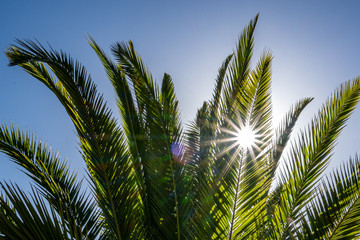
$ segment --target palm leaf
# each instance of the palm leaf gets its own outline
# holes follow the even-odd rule
[[[358,157],[353,158],[355,159],[350,159],[347,163],[342,165],[341,168],[334,171],[329,178],[321,184],[318,190],[318,196],[307,209],[307,215],[309,220],[302,223],[304,230],[303,239],[355,239],[359,236],[360,232],[359,226],[360,222],[360,163]]]
[[[225,79],[229,64],[233,57],[233,54],[230,54],[223,62],[221,67],[220,67],[218,71],[218,75],[216,79],[216,82],[212,98],[211,105],[211,113],[210,113],[212,122],[213,121],[218,120],[217,118],[218,118],[219,107],[222,99],[221,100],[221,95],[223,91],[223,88]]]
[[[243,87],[243,83],[249,75],[250,69],[250,63],[253,51],[254,43],[254,32],[257,22],[259,14],[256,15],[256,16],[243,31],[239,38],[236,50],[234,56],[233,60],[230,66],[228,80],[224,93],[224,98],[229,111],[234,105],[238,104],[234,100],[242,87]]]
[[[166,72],[159,87],[131,42],[114,44],[111,48],[114,60],[107,56],[90,36],[88,41],[100,59],[115,91],[122,120],[122,127],[115,119],[85,68],[66,54],[32,41],[18,41],[6,51],[11,66],[18,65],[41,82],[55,94],[73,122],[79,139],[81,153],[87,165],[93,196],[81,191],[79,182],[64,161],[44,144],[29,133],[4,125],[0,129],[0,151],[8,155],[36,184],[30,198],[16,186],[2,183],[3,192],[0,196],[0,239],[228,239],[353,239],[359,237],[359,160],[356,158],[333,173],[331,177],[319,184],[324,170],[331,158],[336,141],[360,98],[360,78],[343,84],[328,100],[306,130],[302,132],[289,150],[287,158],[282,157],[297,119],[312,98],[306,98],[293,105],[276,131],[272,130],[271,78],[272,55],[268,50],[263,53],[254,69],[250,67],[254,44],[254,33],[258,18],[258,14],[241,33],[234,53],[226,58],[219,70],[212,97],[209,101],[205,101],[185,134],[182,130],[178,104],[172,79]],[[255,142],[246,146],[238,140],[244,129],[250,129],[254,134]],[[280,158],[287,162],[281,165]]]
[[[240,131],[243,124],[251,126],[256,135],[256,145],[240,153],[239,157],[240,163],[237,169],[235,169],[237,178],[234,190],[231,222],[229,230],[229,239],[236,237],[240,237],[245,239],[250,235],[254,236],[255,226],[256,221],[261,222],[261,212],[265,202],[264,198],[266,191],[270,186],[269,169],[266,164],[267,160],[266,155],[262,152],[270,145],[271,131],[271,100],[270,96],[271,66],[272,57],[270,53],[264,53],[259,62],[255,70],[251,72],[248,82],[241,91],[237,95],[242,106],[236,115],[239,119],[240,123]],[[255,214],[260,217],[257,219],[248,217]]]
[[[301,113],[304,109],[314,98],[306,98],[299,101],[293,105],[285,116],[280,124],[276,130],[274,134],[275,136],[271,145],[271,151],[269,151],[268,163],[270,168],[269,177],[271,183],[268,188],[265,195],[267,198],[265,207],[266,209],[266,216],[267,220],[258,226],[261,235],[262,236],[258,238],[268,238],[271,233],[271,229],[275,229],[272,224],[273,216],[275,209],[280,203],[279,201],[282,185],[275,181],[276,180],[275,175],[278,165],[280,159],[290,138],[291,134],[298,119]],[[270,192],[270,185],[274,188]]]
[[[359,99],[360,89],[360,83],[359,78],[344,84],[337,90],[327,102],[308,128],[306,132],[302,132],[298,141],[298,146],[293,146],[290,155],[290,162],[286,163],[286,167],[281,177],[283,184],[281,192],[281,203],[278,209],[275,213],[275,217],[279,222],[275,231],[279,233],[278,237],[283,238],[287,235],[291,234],[292,230],[296,231],[296,225],[303,217],[303,210],[307,203],[312,199],[314,186],[316,186],[320,176],[330,160],[331,154],[337,138],[354,109]]]
[[[285,148],[290,138],[293,129],[301,113],[304,109],[313,99],[314,98],[304,98],[299,101],[292,106],[282,121],[279,126],[275,131],[275,137],[274,142],[272,148],[273,149],[272,153],[272,157],[273,170],[275,170]]]
[[[87,163],[97,198],[106,222],[105,226],[111,229],[114,235],[118,237],[125,236],[133,231],[136,225],[134,221],[122,221],[119,219],[132,219],[133,215],[129,215],[136,205],[137,198],[128,198],[137,191],[133,184],[131,169],[129,165],[129,159],[126,153],[123,137],[121,132],[118,128],[115,120],[111,115],[111,111],[107,108],[101,95],[98,94],[96,87],[91,78],[86,72],[85,68],[65,54],[54,50],[48,51],[41,45],[30,41],[26,42],[18,41],[19,46],[13,46],[7,50],[7,54],[10,60],[10,65],[18,65],[29,71],[33,72],[33,75],[50,88],[64,105],[73,121],[80,139],[82,152],[84,159]],[[43,62],[54,73],[54,77],[49,78],[50,75],[46,74],[42,75],[45,71],[38,71],[39,67]]]
[[[36,183],[43,195],[58,214],[65,216],[67,227],[76,235],[82,235],[89,239],[94,239],[99,234],[100,230],[97,219],[98,217],[96,205],[85,193],[81,193],[81,182],[77,182],[76,175],[70,172],[68,165],[59,158],[58,154],[54,154],[47,149],[42,143],[37,141],[28,133],[23,133],[19,130],[12,127],[9,129],[5,126],[0,127],[0,151],[6,154],[17,164],[22,167],[24,172]]]
[[[33,196],[31,201],[24,192],[20,190],[18,186],[14,185],[4,184],[0,183],[1,186],[8,200],[7,202],[2,195],[0,197],[0,209],[4,210],[0,212],[0,239],[27,239],[31,240],[62,239],[82,239],[81,233],[79,235],[66,228],[63,224],[66,220],[61,216],[57,215],[54,209],[50,205],[50,211],[48,210],[46,205],[39,195],[37,195],[33,190]]]

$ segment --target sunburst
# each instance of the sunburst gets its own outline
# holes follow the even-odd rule
[[[236,121],[229,119],[225,119],[228,124],[228,128],[221,128],[221,132],[229,134],[230,136],[226,138],[220,139],[215,142],[219,143],[223,143],[227,142],[232,143],[228,147],[218,154],[218,157],[222,155],[231,149],[236,148],[236,153],[245,152],[249,152],[254,158],[254,150],[260,150],[258,146],[261,144],[261,137],[256,128],[254,122],[252,125],[248,122],[243,123],[238,115],[238,119]]]
[[[237,131],[236,132],[236,141],[239,146],[243,148],[249,149],[251,147],[255,145],[256,137],[256,132],[250,127],[252,126],[247,125]]]
[[[231,153],[231,155],[228,164],[225,168],[220,174],[219,179],[226,174],[234,161],[239,158],[243,159],[248,153],[253,159],[257,153],[261,151],[260,147],[263,143],[261,140],[263,135],[259,134],[260,130],[256,128],[257,120],[254,120],[251,125],[248,121],[244,123],[238,113],[235,119],[225,118],[226,123],[227,127],[220,127],[220,131],[222,135],[227,137],[219,138],[214,141],[209,141],[205,143],[210,144],[222,145],[224,147],[220,147],[221,151],[216,154],[215,157],[217,160],[227,153]]]

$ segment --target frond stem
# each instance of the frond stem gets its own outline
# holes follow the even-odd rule
[[[349,213],[350,213],[352,208],[356,203],[357,202],[359,202],[360,200],[359,194],[356,199],[349,207],[346,213],[345,214],[338,223],[335,228],[331,233],[328,239],[331,240],[333,237],[336,231],[340,226],[343,221],[344,223],[344,221]]]
[[[241,155],[241,159],[240,161],[239,168],[237,176],[237,181],[235,191],[235,195],[234,202],[232,210],[231,224],[230,225],[229,240],[233,239],[232,238],[235,218],[236,215],[237,201],[239,193],[240,182],[241,174],[242,162],[244,157],[242,153]]]

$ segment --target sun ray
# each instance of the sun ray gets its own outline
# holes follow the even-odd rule
[[[216,158],[220,157],[219,154],[223,155],[230,150],[236,147],[236,149],[234,153],[232,155],[227,165],[218,176],[216,180],[212,183],[212,188],[211,193],[212,195],[215,191],[216,187],[218,187],[221,182],[221,180],[226,174],[228,172],[234,161],[236,156],[239,156],[241,151],[242,151],[242,148],[240,147],[235,143],[230,146],[217,155]]]
[[[221,157],[226,153],[236,147],[238,147],[238,144],[235,142],[233,143],[229,146],[224,149],[220,152],[216,154],[215,158],[217,159]]]

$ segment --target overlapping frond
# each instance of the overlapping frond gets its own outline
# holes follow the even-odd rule
[[[319,180],[319,178],[329,161],[338,136],[344,127],[347,120],[350,116],[359,100],[360,90],[360,83],[359,78],[343,84],[329,99],[307,129],[307,131],[302,133],[299,138],[297,145],[293,145],[289,157],[289,161],[285,163],[286,167],[281,177],[281,180],[283,184],[280,199],[280,205],[275,213],[275,217],[277,222],[277,230],[274,230],[279,233],[278,237],[282,239],[289,235],[296,234],[297,227],[298,222],[304,217],[304,208],[309,201],[314,197],[313,192],[314,188]]]
[[[77,236],[86,239],[94,239],[99,234],[100,228],[98,221],[97,207],[93,201],[85,193],[81,192],[81,182],[78,182],[75,174],[70,172],[69,166],[59,158],[58,154],[55,154],[48,150],[46,146],[32,137],[29,133],[24,133],[12,126],[8,129],[5,125],[0,128],[0,151],[11,157],[12,161],[19,165],[22,169],[36,184],[53,209],[64,219],[67,227],[71,233],[71,236]]]
[[[31,240],[37,239],[41,240],[56,239],[83,239],[81,235],[76,235],[64,226],[65,220],[62,216],[58,215],[51,205],[49,210],[43,199],[34,191],[31,200],[17,185],[2,183],[0,185],[6,196],[0,196],[0,224],[1,228],[0,233],[0,239],[10,239],[14,240],[18,239]]]
[[[210,116],[211,114],[211,119],[209,120],[213,121],[217,120],[219,112],[219,107],[222,101],[221,96],[222,98],[223,89],[226,77],[226,72],[227,74],[228,67],[233,57],[233,54],[230,54],[223,62],[221,67],[219,68],[218,73],[218,77],[217,75],[214,91],[212,96],[211,105],[211,111]]]
[[[198,147],[192,151],[197,177],[197,198],[206,199],[205,205],[202,201],[199,206],[195,207],[195,225],[200,225],[196,233],[203,238],[233,238],[240,237],[245,238],[256,229],[254,221],[246,221],[251,214],[249,210],[257,204],[262,205],[264,200],[257,202],[258,194],[263,192],[268,181],[266,174],[267,170],[265,154],[260,155],[269,144],[271,128],[270,69],[271,55],[267,53],[261,59],[258,66],[254,71],[249,71],[252,46],[253,30],[256,18],[243,33],[240,38],[238,49],[224,61],[223,65],[220,69],[212,100],[209,104],[205,102],[203,106],[198,112],[197,118],[191,132],[192,145]],[[229,136],[228,132],[239,130],[245,124],[252,124],[257,134],[258,145],[250,151],[243,149]],[[241,87],[237,87],[232,84],[241,84],[231,79],[235,73],[242,78]],[[230,66],[227,84],[223,89],[223,83],[228,64]],[[219,103],[223,104],[219,112]],[[235,97],[230,102],[229,96]],[[236,69],[241,65],[243,70]],[[247,233],[243,234],[246,228]],[[245,48],[242,44],[246,44]],[[223,96],[223,100],[219,96]]]
[[[351,159],[333,172],[330,177],[325,180],[317,189],[318,195],[312,202],[307,209],[307,219],[302,222],[303,229],[302,239],[355,239],[359,237],[360,231],[359,224],[360,226],[360,163],[357,155],[355,158]]]
[[[258,228],[261,229],[258,233],[259,235],[259,239],[270,239],[274,237],[271,232],[274,228],[273,221],[273,215],[276,208],[280,203],[279,201],[282,185],[281,181],[279,184],[279,179],[276,179],[276,171],[279,166],[278,164],[281,157],[289,140],[294,127],[301,113],[304,109],[314,98],[304,98],[293,105],[283,119],[279,126],[275,130],[270,149],[267,153],[267,162],[269,169],[269,180],[270,182],[265,193],[266,203],[267,204],[263,205],[265,214],[263,222],[258,224]]]
[[[254,44],[254,33],[255,29],[258,19],[258,14],[256,16],[243,31],[239,38],[236,48],[233,61],[230,66],[229,75],[227,79],[227,83],[226,88],[224,94],[224,98],[229,111],[234,105],[240,103],[235,101],[236,96],[244,85],[244,81],[249,77],[250,67]]]
[[[275,136],[271,154],[271,160],[270,164],[274,165],[273,166],[273,170],[275,170],[285,148],[290,138],[293,129],[301,113],[304,109],[313,99],[314,98],[304,98],[299,101],[292,106],[278,127],[275,131]]]
[[[270,87],[271,75],[271,54],[265,53],[261,58],[256,68],[249,77],[247,83],[237,95],[242,107],[238,114],[240,124],[239,125],[241,130],[241,124],[251,126],[256,136],[256,142],[254,146],[242,153],[239,156],[241,162],[237,170],[237,181],[233,199],[232,221],[230,227],[229,236],[230,240],[234,236],[244,239],[254,235],[256,231],[255,222],[261,222],[262,214],[261,212],[265,202],[265,191],[269,186],[269,169],[266,163],[268,160],[264,151],[269,146],[271,137],[271,109]],[[258,215],[258,219],[248,217],[252,215]]]
[[[41,45],[37,43],[29,41],[26,42],[18,41],[19,46],[13,46],[8,49],[6,53],[10,60],[10,65],[18,65],[34,76],[46,85],[58,98],[65,108],[74,123],[81,144],[80,145],[84,159],[87,164],[98,202],[106,221],[105,225],[113,235],[118,237],[125,236],[132,231],[128,230],[136,228],[136,221],[122,221],[121,219],[131,219],[136,216],[129,214],[137,208],[136,198],[130,196],[136,194],[136,189],[133,183],[129,159],[125,148],[122,131],[117,127],[116,120],[111,116],[111,112],[107,107],[101,95],[97,93],[97,89],[91,78],[86,72],[85,68],[78,63],[73,61],[69,56],[61,52],[57,52],[52,49],[48,51]],[[53,72],[53,77],[48,73],[47,68]]]
[[[120,111],[122,115],[123,123],[136,173],[140,196],[143,204],[143,219],[146,238],[168,239],[174,236],[180,237],[184,232],[185,221],[189,217],[184,212],[179,210],[179,204],[183,202],[178,197],[184,186],[178,183],[182,173],[181,154],[182,150],[180,118],[178,112],[178,103],[175,95],[174,88],[171,78],[168,74],[164,74],[161,89],[157,87],[150,73],[146,68],[140,57],[135,51],[131,42],[127,44],[123,43],[114,44],[112,51],[117,61],[115,65],[97,45],[93,40],[89,40],[103,63],[117,93]],[[186,193],[181,195],[186,198]]]
[[[114,60],[106,54],[90,36],[89,43],[101,61],[116,93],[122,126],[118,124],[85,68],[66,54],[32,41],[19,41],[6,51],[11,66],[18,65],[41,82],[55,94],[73,122],[78,136],[82,156],[87,165],[95,200],[80,190],[80,183],[69,169],[67,164],[29,133],[24,133],[13,127],[0,126],[0,151],[8,155],[36,184],[30,199],[14,185],[2,184],[3,191],[0,195],[0,239],[208,239],[353,239],[359,237],[360,213],[359,187],[360,165],[357,157],[333,173],[331,177],[319,184],[322,174],[330,159],[337,139],[360,98],[360,80],[356,79],[343,84],[328,100],[308,127],[302,132],[289,150],[287,158],[282,155],[301,112],[311,102],[313,98],[302,99],[291,108],[278,128],[274,132],[272,124],[271,81],[272,53],[265,50],[255,67],[251,67],[257,15],[244,30],[240,36],[234,53],[226,58],[220,67],[211,99],[204,102],[186,131],[182,131],[181,120],[173,80],[166,72],[159,86],[130,41],[113,44],[111,50]],[[280,159],[284,159],[284,164],[279,164]],[[252,135],[244,140],[246,134]]]

